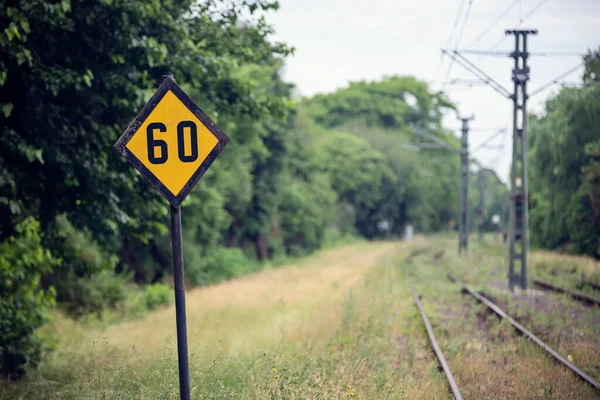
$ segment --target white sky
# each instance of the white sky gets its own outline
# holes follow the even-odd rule
[[[447,56],[440,68],[440,48],[445,47],[452,32],[459,7],[464,2],[460,21],[454,35],[455,41],[470,3],[471,9],[458,48],[489,49],[504,37],[504,29],[512,29],[538,5],[539,9],[523,22],[519,29],[538,29],[539,35],[530,37],[528,49],[532,52],[570,52],[583,53],[600,45],[600,0],[521,0],[478,43],[470,44],[517,0],[280,0],[280,10],[267,16],[268,20],[275,28],[274,40],[283,41],[296,48],[295,56],[289,56],[284,78],[296,84],[300,94],[306,96],[333,91],[357,80],[377,80],[390,75],[413,75],[439,89],[447,74],[449,61]],[[482,149],[475,154],[476,158],[487,167],[493,167],[503,180],[508,181],[511,153],[512,103],[487,86],[477,86],[470,88],[448,86],[450,98],[457,103],[462,115],[474,114],[473,131],[470,135],[470,148],[474,149],[500,128],[506,127],[509,134],[499,136],[492,144],[504,144],[504,149]],[[529,63],[531,69],[530,92],[578,63],[582,60],[576,57],[531,57]],[[513,59],[498,57],[485,57],[478,61],[478,56],[470,55],[469,59],[477,64],[488,74],[512,92],[511,70]],[[529,110],[540,112],[545,99],[560,87],[556,85],[530,99]],[[455,62],[449,79],[459,78],[474,79],[472,75]],[[508,36],[495,50],[513,50],[514,38]],[[455,115],[448,115],[444,122],[447,128],[456,129],[459,125]],[[580,80],[581,69],[565,80],[571,82]]]

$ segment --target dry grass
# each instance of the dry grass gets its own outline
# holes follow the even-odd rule
[[[550,272],[554,271],[562,273],[566,273],[579,274],[583,273],[588,277],[595,277],[600,278],[600,262],[589,257],[561,254],[545,251],[535,251],[530,258],[530,263],[534,266],[532,267]]]
[[[506,321],[502,322],[470,296],[459,295],[459,286],[433,280],[434,276],[443,279],[442,266],[450,270],[481,292],[491,293],[495,302],[551,346],[597,380],[600,378],[600,321],[600,308],[584,306],[563,296],[535,290],[509,292],[507,285],[506,247],[490,238],[484,243],[472,242],[469,254],[460,257],[455,253],[455,238],[444,237],[430,243],[436,249],[446,249],[441,263],[436,264],[428,254],[415,261],[420,270],[414,272],[420,277],[420,285],[427,285],[425,301],[433,314],[443,317],[434,320],[438,337],[465,398],[498,399],[526,398],[587,399],[598,398],[591,388],[583,383],[571,372],[556,362],[531,342],[516,334]],[[529,260],[530,275],[536,276],[545,273],[547,267],[598,273],[599,264],[587,258],[534,251]],[[438,274],[431,272],[430,268],[437,268]]]
[[[327,251],[285,267],[263,271],[241,279],[189,292],[187,297],[188,329],[191,354],[190,361],[193,398],[303,398],[307,399],[356,398],[429,398],[433,393],[437,399],[448,395],[445,383],[430,352],[404,284],[396,275],[395,262],[406,250],[405,245],[390,243],[359,243]],[[59,341],[58,351],[29,380],[13,386],[0,397],[73,399],[178,398],[175,346],[174,309],[168,308],[153,313],[143,320],[124,323],[100,329],[59,318],[45,330],[54,332]]]
[[[416,249],[445,250],[440,263],[433,260],[430,253],[418,256],[409,267],[441,346],[465,398],[489,399],[536,398],[597,398],[592,391],[530,342],[514,334],[513,330],[460,292],[443,274],[441,263],[480,290],[491,293],[505,308],[596,379],[600,378],[600,309],[583,307],[563,297],[537,292],[511,294],[505,288],[506,267],[504,247],[498,242],[473,243],[468,256],[456,256],[456,238],[442,236],[431,238],[420,237],[409,243],[357,243],[326,251],[281,268],[265,270],[241,279],[191,291],[187,297],[192,397],[218,399],[437,399],[450,398],[448,386],[432,352],[425,331],[399,266],[400,260]],[[58,350],[28,380],[0,391],[0,399],[18,398],[29,399],[178,399],[174,308],[167,308],[150,314],[146,319],[103,327],[77,323],[60,316],[44,330],[58,339]],[[597,273],[597,263],[581,258],[540,253],[531,256],[533,271],[546,271],[543,266],[575,263],[583,272]]]
[[[365,243],[327,251],[312,262],[302,261],[295,265],[263,271],[237,280],[188,292],[186,299],[190,348],[198,356],[213,356],[216,350],[222,355],[239,355],[257,348],[271,347],[282,342],[290,343],[311,340],[338,325],[347,291],[365,277],[365,272],[384,257],[390,257],[396,245],[392,243],[369,244]],[[151,314],[142,321],[135,321],[114,325],[103,331],[88,332],[81,344],[84,348],[88,342],[102,341],[119,351],[129,350],[135,346],[141,358],[156,358],[164,349],[165,339],[176,337],[174,308],[170,307]]]

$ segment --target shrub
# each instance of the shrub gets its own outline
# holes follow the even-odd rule
[[[218,282],[236,277],[253,270],[255,264],[249,260],[240,248],[234,248],[218,247],[200,260],[200,261],[190,265],[186,265],[185,270],[186,276],[189,282],[193,285],[203,285]]]
[[[127,277],[121,275],[117,275],[111,270],[104,270],[92,276],[78,277],[71,274],[66,277],[62,277],[57,286],[61,288],[60,295],[61,304],[68,313],[73,316],[79,317],[87,314],[94,313],[101,317],[102,311],[110,308],[114,308],[123,303],[126,298],[126,287]]]
[[[147,310],[151,311],[160,307],[170,305],[174,300],[174,294],[172,289],[165,285],[160,283],[156,283],[145,287],[144,291],[140,299],[144,306]]]
[[[95,313],[100,316],[103,310],[107,308],[115,307],[125,300],[127,276],[115,275],[114,270],[116,263],[116,258],[105,253],[96,242],[92,240],[88,232],[77,230],[64,215],[56,217],[56,231],[50,243],[61,255],[63,260],[59,268],[55,268],[51,280],[57,291],[57,301],[63,305],[66,311],[75,316],[80,316],[90,313]]]
[[[291,182],[283,189],[280,206],[281,226],[284,233],[284,242],[288,255],[300,255],[309,253],[321,247],[326,228],[334,213],[335,193],[327,186],[327,182],[324,178],[315,182],[313,188],[302,182]]]
[[[48,319],[48,308],[54,305],[55,293],[53,288],[43,288],[41,284],[41,277],[45,274],[51,272],[53,267],[57,262],[50,252],[42,247],[38,221],[32,218],[27,218],[16,226],[17,235],[9,238],[0,244],[0,302],[0,371],[3,376],[10,379],[16,379],[22,377],[25,365],[34,366],[39,360],[41,349],[41,342],[35,331]]]

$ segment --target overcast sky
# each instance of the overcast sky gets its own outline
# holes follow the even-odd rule
[[[300,94],[306,96],[333,91],[346,86],[349,81],[366,80],[377,80],[390,75],[413,75],[429,83],[435,89],[440,89],[448,73],[449,59],[445,58],[440,66],[440,48],[446,47],[450,37],[452,49],[460,35],[459,49],[467,48],[488,50],[495,46],[497,51],[511,51],[515,41],[504,37],[504,29],[516,27],[523,18],[520,29],[538,29],[539,34],[529,40],[530,52],[556,52],[583,53],[600,45],[600,0],[338,0],[280,0],[281,9],[267,17],[276,30],[274,40],[286,42],[297,49],[295,55],[289,57],[284,77],[297,85]],[[459,107],[461,113],[467,115],[474,114],[473,131],[470,136],[470,148],[475,149],[497,130],[504,127],[509,134],[500,136],[491,144],[504,145],[504,149],[483,149],[474,154],[480,162],[495,169],[503,180],[508,181],[511,152],[512,103],[488,87],[478,86],[471,88],[447,86],[449,96]],[[532,57],[529,63],[531,69],[530,92],[581,62],[578,57]],[[478,58],[472,55],[468,57],[512,93],[511,71],[513,59],[497,57]],[[543,111],[543,101],[560,87],[555,85],[530,99],[530,111],[539,112]],[[457,64],[453,64],[449,80],[461,78],[473,79],[472,75]],[[445,118],[445,126],[454,130],[460,125],[454,114]],[[478,42],[472,42],[490,27],[512,5],[508,13]],[[580,69],[566,80],[570,82],[581,80]],[[457,29],[453,29],[459,9],[462,8]]]

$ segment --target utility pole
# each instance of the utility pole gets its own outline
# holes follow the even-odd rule
[[[468,205],[469,169],[468,133],[469,131],[469,121],[473,119],[473,115],[469,118],[459,117],[462,122],[461,148],[460,153],[461,158],[460,179],[459,221],[459,240],[458,251],[460,255],[463,250],[468,252],[468,235],[469,231],[468,216]]]
[[[483,241],[483,230],[485,214],[485,183],[484,170],[480,168],[478,175],[479,200],[478,211],[478,238],[480,243],[484,242]]]
[[[513,107],[513,147],[512,156],[511,179],[510,223],[509,236],[509,286],[511,290],[518,283],[524,291],[527,287],[527,261],[528,239],[528,195],[527,172],[527,137],[526,133],[527,123],[527,83],[530,73],[527,63],[529,55],[527,48],[527,41],[528,35],[536,35],[538,30],[506,30],[505,35],[515,35],[515,49],[511,56],[514,60],[514,68],[512,72],[512,78],[514,85],[514,90],[512,95]],[[520,274],[515,271],[517,262],[520,263]]]
[[[514,85],[513,93],[511,93],[476,65],[461,54],[457,49],[450,51],[442,49],[442,53],[447,55],[454,61],[469,71],[482,82],[506,98],[511,99],[513,103],[513,156],[511,172],[510,222],[508,235],[509,245],[509,286],[512,290],[518,283],[524,291],[527,287],[527,255],[529,240],[528,199],[527,164],[527,109],[526,105],[528,98],[537,94],[583,67],[592,62],[600,60],[600,54],[597,53],[582,64],[570,69],[534,90],[528,95],[527,90],[527,82],[529,78],[529,68],[527,64],[528,57],[532,55],[527,49],[527,40],[529,35],[537,35],[537,30],[514,30],[505,30],[505,35],[513,35],[515,39],[515,50],[509,55],[514,61],[514,68],[512,72],[512,78]],[[521,265],[520,275],[515,272],[517,262]],[[494,52],[475,51],[475,53],[493,55]]]

